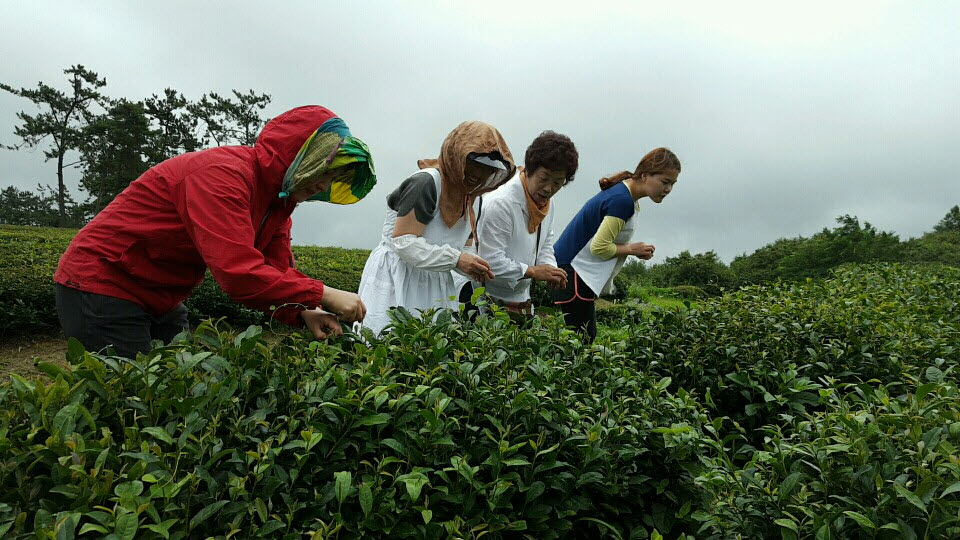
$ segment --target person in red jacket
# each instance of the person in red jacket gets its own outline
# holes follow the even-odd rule
[[[152,338],[167,342],[188,326],[184,303],[209,269],[222,290],[239,303],[271,314],[275,319],[293,326],[305,325],[319,340],[341,333],[340,322],[362,321],[366,309],[357,294],[328,287],[295,269],[291,246],[291,214],[297,204],[311,199],[350,205],[366,195],[377,181],[368,147],[352,135],[344,122],[331,111],[316,105],[293,109],[268,122],[253,146],[218,147],[181,155],[158,164],[139,177],[77,234],[60,260],[54,276],[58,314],[66,337],[75,337],[90,351],[112,346],[119,355],[131,357],[141,351],[149,351]]]

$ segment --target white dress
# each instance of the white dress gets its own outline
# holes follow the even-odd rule
[[[445,270],[427,270],[410,264],[400,258],[391,240],[398,213],[389,209],[383,226],[381,242],[371,253],[364,267],[358,293],[367,310],[363,325],[378,334],[391,322],[386,312],[391,307],[402,306],[415,315],[428,308],[458,308],[457,297],[459,291],[454,282],[455,259]],[[432,175],[436,185],[437,203],[431,219],[425,228],[422,237],[427,243],[436,246],[447,246],[462,251],[471,231],[468,217],[464,216],[451,227],[447,227],[440,213],[441,178],[438,169],[422,169]]]

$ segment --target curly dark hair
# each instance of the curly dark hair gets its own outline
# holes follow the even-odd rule
[[[569,137],[550,130],[546,130],[537,136],[526,150],[524,161],[527,174],[534,174],[538,168],[543,167],[552,171],[563,171],[567,179],[566,183],[572,182],[578,167],[578,153],[576,147]]]

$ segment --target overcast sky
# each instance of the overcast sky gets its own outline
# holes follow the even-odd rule
[[[668,145],[679,157],[684,168],[674,192],[659,206],[644,199],[636,239],[657,245],[655,263],[680,252],[714,250],[726,261],[781,237],[809,236],[848,213],[907,238],[927,232],[960,198],[960,31],[960,2],[827,2],[685,3],[679,8],[664,2],[432,2],[51,2],[35,0],[0,2],[0,81],[33,88],[39,80],[65,89],[62,70],[78,62],[106,77],[108,96],[141,99],[171,86],[193,100],[208,92],[252,89],[272,95],[268,117],[303,104],[323,104],[338,113],[373,152],[380,183],[363,202],[348,207],[311,202],[294,212],[294,243],[371,248],[378,242],[388,194],[415,169],[417,158],[435,157],[446,134],[464,119],[484,120],[500,129],[519,164],[529,142],[547,128],[571,136],[581,155],[576,181],[556,195],[559,230],[597,189],[597,178],[634,167],[648,149]],[[0,151],[0,184],[34,188],[38,182],[56,184],[55,163],[44,161],[41,151]],[[31,103],[6,93],[0,94],[0,143],[12,144],[17,111],[37,112]],[[67,184],[76,187],[75,171]]]

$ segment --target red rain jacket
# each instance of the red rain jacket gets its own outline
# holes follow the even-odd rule
[[[54,279],[57,283],[83,291],[134,301],[154,316],[166,313],[190,296],[194,288],[202,282],[207,267],[219,285],[233,299],[249,307],[271,313],[271,307],[295,302],[303,306],[283,308],[271,314],[277,319],[290,325],[301,325],[300,310],[320,306],[324,284],[294,269],[290,235],[293,201],[278,198],[286,170],[309,135],[335,114],[320,106],[305,106],[288,111],[267,123],[253,147],[240,146],[212,148],[171,158],[146,171],[78,233],[60,260]]]

